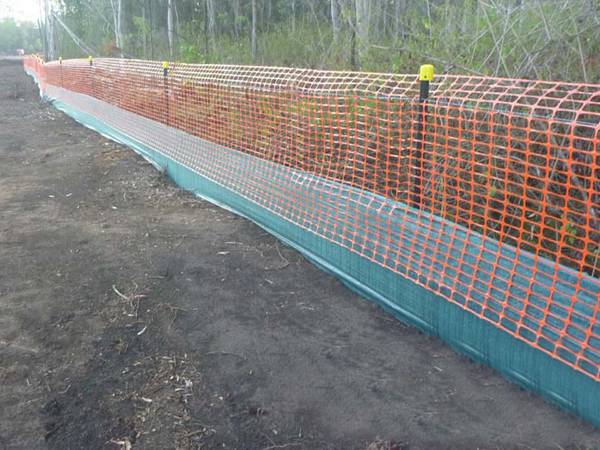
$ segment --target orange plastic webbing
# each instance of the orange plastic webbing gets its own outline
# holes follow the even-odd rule
[[[491,301],[494,287],[477,282],[502,271],[502,255],[487,271],[469,261],[482,255],[465,255],[453,282],[432,288],[428,280],[402,269],[392,243],[371,238],[379,254],[368,258],[420,283],[454,302],[456,292],[468,292],[484,299],[474,313],[593,378],[600,381],[600,85],[443,75],[432,83],[430,100],[424,105],[418,101],[418,81],[415,75],[352,73],[283,68],[171,64],[165,78],[161,62],[109,59],[64,61],[45,64],[37,58],[27,58],[24,66],[37,75],[42,89],[49,85],[85,94],[214,143],[323,178],[347,184],[418,209],[421,215],[433,214],[472,231],[534,255],[531,275],[527,279],[513,268],[502,275],[506,289],[515,299],[498,305]],[[544,304],[531,302],[529,297],[546,293],[548,298],[562,298],[560,305],[549,301]],[[358,226],[342,216],[326,219],[338,221],[341,228]],[[556,262],[550,274],[537,267],[544,261]],[[558,276],[561,270],[574,271],[568,282]],[[363,239],[370,235],[367,229],[354,232]],[[458,232],[450,238],[459,242],[462,235]],[[421,133],[415,125],[420,120],[424,125]],[[318,218],[319,209],[309,213]],[[353,249],[354,237],[347,247]]]

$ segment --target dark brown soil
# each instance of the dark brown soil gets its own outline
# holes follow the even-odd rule
[[[17,64],[0,63],[0,449],[126,449],[215,448],[270,449],[591,448],[600,443],[600,431],[504,381],[492,371],[454,353],[445,344],[404,325],[356,295],[252,223],[180,191],[136,154],[95,134],[39,100],[34,86]]]

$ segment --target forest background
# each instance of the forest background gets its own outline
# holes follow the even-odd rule
[[[176,61],[197,63],[250,64],[401,73],[415,73],[421,63],[434,63],[439,73],[481,74],[507,77],[600,82],[600,0],[59,0],[36,0],[40,19],[19,22],[12,18],[0,19],[0,53],[11,53],[20,47],[26,51],[43,53],[47,59],[85,57],[89,55]]]

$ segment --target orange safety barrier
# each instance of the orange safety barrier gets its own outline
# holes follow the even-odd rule
[[[47,63],[31,56],[25,60],[26,68],[37,76],[42,91],[54,87],[86,95],[224,147],[349,187],[390,200],[406,211],[418,210],[418,217],[438,216],[451,224],[452,234],[446,239],[436,238],[424,249],[404,224],[399,232],[413,243],[409,250],[390,239],[391,215],[382,209],[382,222],[361,224],[345,213],[332,218],[318,208],[301,208],[292,197],[284,200],[275,192],[261,192],[265,205],[273,210],[287,209],[300,226],[331,227],[345,236],[335,241],[368,259],[422,285],[556,359],[600,382],[600,85],[448,75],[439,76],[431,82],[429,99],[419,99],[419,81],[415,75],[338,72],[284,68],[173,64],[148,61],[112,59],[74,60]],[[465,239],[463,229],[517,250],[509,256],[498,249],[494,260],[463,250],[457,268],[450,263],[450,250],[435,259],[450,242],[458,244]],[[518,255],[532,255],[530,267],[521,268]],[[448,277],[434,280],[431,267],[439,267]],[[468,298],[478,298],[476,307],[470,305]],[[540,296],[554,301],[533,301]],[[469,297],[459,302],[457,294]],[[323,231],[324,238],[336,240]]]

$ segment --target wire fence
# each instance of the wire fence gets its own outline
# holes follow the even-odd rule
[[[129,115],[114,125],[143,141],[161,141],[169,156],[313,233],[338,244],[421,285],[600,382],[600,85],[446,75],[431,82],[429,99],[419,98],[419,81],[416,75],[339,72],[284,68],[176,64],[122,59],[69,60],[46,63],[35,57],[27,57],[24,67],[38,79],[43,94],[70,102],[107,121],[116,121],[98,110],[105,104],[153,122],[138,122]],[[298,194],[297,185],[314,186],[320,194],[310,198]],[[175,130],[182,133],[151,137],[150,127]],[[194,145],[203,141],[219,146],[213,153]]]

